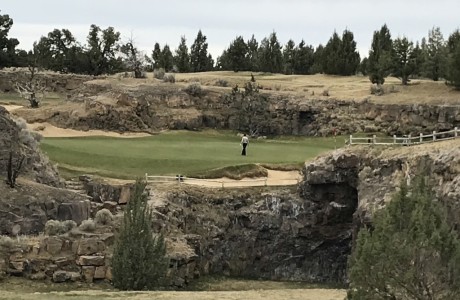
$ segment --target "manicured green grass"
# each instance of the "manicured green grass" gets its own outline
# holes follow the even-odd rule
[[[334,140],[330,138],[305,138],[293,137],[259,140],[251,140],[248,149],[248,157],[241,156],[240,138],[233,133],[212,131],[198,132],[173,131],[149,137],[124,139],[120,138],[98,137],[66,138],[45,138],[42,142],[42,148],[49,156],[52,161],[58,163],[60,168],[70,172],[83,173],[89,173],[118,178],[133,178],[139,176],[143,176],[146,172],[153,175],[166,175],[183,174],[188,176],[201,175],[209,170],[231,166],[255,163],[278,164],[299,164],[316,156],[321,153],[334,148]],[[343,145],[343,138],[337,138],[338,147]]]

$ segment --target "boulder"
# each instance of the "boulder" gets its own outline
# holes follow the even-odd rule
[[[95,271],[96,266],[84,266],[82,267],[82,271],[83,279],[88,283],[92,283],[94,279]]]
[[[53,282],[57,283],[61,283],[66,281],[70,279],[70,277],[66,271],[57,271],[53,273],[53,277],[52,278]]]
[[[63,203],[59,204],[57,211],[57,219],[62,221],[67,220],[72,220],[79,224],[84,220],[89,219],[91,210],[91,205],[90,201],[86,200],[86,201],[71,202],[67,203]]]
[[[94,279],[104,279],[106,278],[107,268],[106,266],[97,266],[95,270]]]
[[[39,272],[41,273],[30,274],[27,278],[31,280],[33,280],[42,281],[47,279],[47,277],[45,273]]]
[[[130,186],[123,186],[121,189],[121,191],[120,196],[118,200],[118,204],[127,204],[130,198],[131,191]]]
[[[112,214],[115,214],[117,211],[118,206],[117,202],[111,201],[107,201],[103,203],[102,208],[108,209]]]
[[[94,254],[103,252],[105,249],[105,244],[100,239],[96,238],[88,238],[84,239],[81,239],[77,249],[77,255],[92,255]]]
[[[106,270],[105,278],[110,281],[112,281],[113,280],[112,267],[107,267]]]
[[[81,266],[100,266],[104,265],[104,256],[81,256],[77,259],[76,263]]]
[[[55,255],[61,252],[63,244],[63,240],[57,237],[47,237],[45,241],[46,246],[46,250],[49,254],[54,255]]]

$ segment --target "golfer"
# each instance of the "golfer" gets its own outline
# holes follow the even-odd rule
[[[248,137],[244,134],[241,141],[242,148],[242,152],[241,155],[246,156],[246,149],[249,143],[249,141]]]

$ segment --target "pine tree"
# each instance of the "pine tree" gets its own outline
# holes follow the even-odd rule
[[[247,67],[248,63],[247,61],[248,47],[245,42],[242,36],[239,36],[232,41],[226,52],[229,66],[235,72],[246,70],[248,69]]]
[[[303,39],[295,49],[294,70],[295,75],[296,74],[311,74],[311,69],[314,63],[314,52],[315,52],[312,46],[306,44],[304,40]]]
[[[251,71],[259,71],[259,61],[258,52],[259,46],[257,41],[254,36],[253,34],[251,38],[247,43],[248,48],[248,52],[247,56],[249,67],[247,68]]]
[[[206,36],[202,34],[200,29],[195,40],[191,47],[191,53],[190,57],[191,65],[191,72],[202,72],[210,70],[210,64],[212,70],[212,65],[213,63],[209,56],[207,51],[208,47],[208,43],[206,41]]]
[[[458,90],[460,90],[460,42],[458,42],[454,51],[450,54],[449,61],[449,68],[448,79],[448,83],[453,86]]]
[[[275,32],[272,32],[268,38],[264,38],[261,42],[259,49],[259,63],[260,71],[264,72],[277,73],[281,73],[283,64],[282,57],[281,47]]]
[[[312,66],[309,71],[310,74],[313,74],[324,73],[323,64],[324,66],[324,47],[321,43],[316,49],[314,53],[314,62]]]
[[[165,69],[166,72],[171,71],[173,68],[174,63],[173,62],[173,56],[171,51],[169,45],[166,44],[161,52],[161,54],[160,67]]]
[[[411,186],[402,183],[400,190],[383,210],[375,214],[372,229],[364,228],[359,232],[355,248],[349,262],[350,266],[349,272],[350,286],[348,299],[370,299],[375,300],[396,299],[457,299],[460,292],[460,242],[457,234],[447,222],[448,218],[444,209],[435,199],[431,186],[427,185],[423,176],[416,177]]]
[[[413,43],[409,41],[406,37],[401,38],[397,38],[393,43],[394,58],[393,65],[393,75],[396,77],[401,79],[403,85],[407,85],[409,81],[409,77],[415,70],[416,66],[416,62],[414,52]]]
[[[176,48],[174,60],[176,67],[177,65],[178,72],[185,73],[190,71],[190,57],[186,43],[186,39],[185,36],[181,36],[181,41],[177,49]]]
[[[154,46],[154,51],[153,49],[151,57],[152,59],[152,65],[153,69],[158,69],[162,67],[161,65],[162,59],[162,53],[160,45],[157,41]]]
[[[323,55],[322,66],[323,70],[325,74],[337,75],[340,74],[340,65],[342,46],[342,41],[335,31],[332,36],[329,40],[324,49]]]
[[[15,38],[8,38],[9,32],[13,24],[13,20],[8,14],[2,15],[0,13],[0,69],[6,67],[17,66],[16,57],[16,48],[19,44],[19,41]]]
[[[374,32],[371,48],[369,52],[368,63],[368,68],[369,78],[372,83],[380,85],[384,83],[386,77],[390,74],[391,70],[392,56],[392,48],[393,50],[391,35],[389,29],[385,23],[380,30]]]
[[[162,235],[154,237],[152,231],[153,213],[147,202],[147,197],[145,193],[145,183],[138,180],[134,187],[134,191],[125,211],[123,222],[118,239],[115,245],[112,263],[113,281],[114,286],[121,290],[152,290],[160,285],[166,274],[169,263],[165,256],[166,252],[164,239]]]
[[[291,38],[285,46],[284,45],[283,54],[283,62],[284,64],[283,69],[283,73],[289,75],[293,74],[294,72],[294,65],[296,60],[295,53],[295,43]]]
[[[441,77],[445,76],[446,71],[447,57],[447,53],[446,44],[440,29],[439,27],[435,27],[429,31],[428,37],[427,48],[427,60],[425,66],[425,71],[428,77],[433,80],[438,81]]]
[[[343,33],[341,43],[341,49],[339,53],[339,66],[338,75],[348,76],[356,74],[358,67],[360,63],[360,56],[356,48],[356,43],[354,40],[354,36],[352,32],[346,29]]]
[[[460,90],[460,30],[456,29],[449,37],[447,44],[448,54],[448,63],[447,82],[451,85]]]

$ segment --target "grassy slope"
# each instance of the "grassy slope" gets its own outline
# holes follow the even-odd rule
[[[104,176],[119,178],[132,178],[146,173],[159,175],[174,174],[194,175],[202,173],[212,169],[235,165],[254,163],[285,164],[298,164],[314,157],[323,152],[334,148],[334,142],[332,138],[290,138],[259,140],[251,140],[247,157],[240,156],[241,147],[239,143],[241,139],[234,134],[210,131],[202,132],[194,132],[174,131],[150,137],[127,139],[100,137],[72,138],[45,138],[42,142],[42,148],[49,156],[51,160],[58,163],[61,168],[86,173],[92,173]],[[338,144],[342,145],[343,139],[338,138]]]

